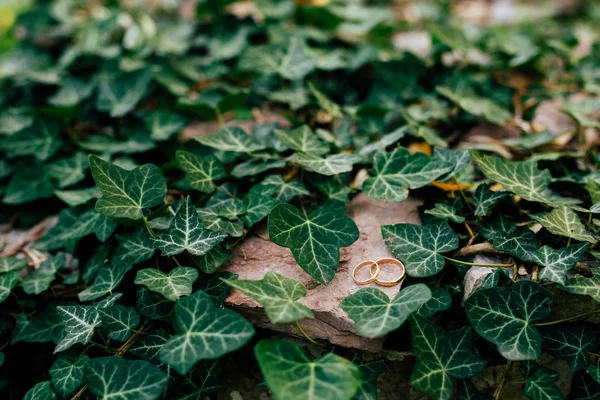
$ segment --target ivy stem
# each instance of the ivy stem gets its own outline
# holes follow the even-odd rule
[[[464,224],[471,238],[473,238],[475,236],[472,230],[466,221],[465,220]]]
[[[591,352],[587,352],[587,354],[597,358],[600,359],[600,354]]]
[[[300,333],[310,342],[316,345],[319,345],[320,347],[320,344],[314,340],[309,336],[306,333],[301,326],[298,320],[295,321],[296,325]]]
[[[481,263],[476,263],[463,261],[455,259],[446,256],[442,256],[447,260],[457,263],[467,265],[473,266],[492,267],[511,267],[514,265],[511,263],[505,264],[501,264]]]
[[[473,208],[470,203],[469,200],[464,193],[457,178],[455,174],[452,175],[452,176],[464,201],[467,205],[469,209],[469,210],[473,211]]]
[[[567,247],[570,247],[572,239],[571,237],[568,238]]]
[[[143,221],[148,231],[153,238],[157,237],[156,236],[155,232],[153,230],[150,226],[148,220],[146,216],[143,216]]]
[[[591,315],[595,314],[600,313],[600,309],[588,312],[574,316],[558,320],[534,324],[534,326],[546,326],[553,325],[561,323],[568,322],[582,318]]]
[[[220,127],[224,126],[225,124],[225,122],[219,106],[218,105],[215,109],[215,113]]]

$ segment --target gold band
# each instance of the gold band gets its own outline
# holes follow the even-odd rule
[[[352,276],[356,284],[361,285],[365,285],[370,283],[376,281],[378,276],[380,272],[380,268],[377,262],[371,260],[367,260],[360,263],[354,267],[353,271]],[[357,280],[356,276],[357,272],[365,266],[370,266],[370,276],[368,280],[362,281]],[[373,266],[377,267],[374,274],[372,270]]]
[[[388,287],[396,285],[402,282],[406,275],[406,270],[402,262],[396,259],[392,258],[383,258],[373,262],[378,266],[378,271],[377,275],[379,275],[380,265],[388,264],[392,264],[396,265],[400,267],[402,272],[399,277],[393,280],[389,281],[385,281],[375,278],[374,282],[378,285]],[[373,277],[372,269],[372,265],[370,271]]]

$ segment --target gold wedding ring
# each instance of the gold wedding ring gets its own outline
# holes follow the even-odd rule
[[[401,270],[399,277],[393,280],[380,280],[376,277],[374,281],[377,285],[387,287],[394,286],[402,282],[406,275],[406,270],[402,262],[396,259],[392,258],[383,258],[379,259],[375,262],[377,265],[377,276],[379,275],[380,269],[380,265],[391,264],[399,266]],[[373,277],[372,269],[372,265],[370,271]]]
[[[356,284],[361,285],[365,285],[376,281],[378,276],[380,272],[380,268],[377,262],[371,260],[367,260],[360,263],[353,268],[352,276]],[[369,279],[363,281],[359,281],[356,277],[357,272],[365,266],[369,266],[370,275]],[[375,265],[376,269],[374,274],[372,269]]]

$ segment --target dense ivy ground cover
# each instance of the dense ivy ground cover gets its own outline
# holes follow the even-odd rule
[[[411,12],[392,11],[385,2],[319,1],[308,7],[284,0],[238,2],[210,0],[199,3],[192,18],[182,19],[176,1],[86,2],[59,0],[1,5],[0,106],[0,217],[8,239],[0,250],[1,352],[2,397],[34,399],[213,399],[225,380],[221,366],[228,361],[258,367],[274,399],[376,399],[378,377],[386,362],[345,349],[271,337],[222,304],[232,286],[259,301],[273,324],[293,324],[314,316],[300,301],[307,291],[302,284],[271,271],[260,281],[244,281],[219,269],[234,249],[266,223],[271,241],[290,250],[298,264],[320,284],[327,285],[339,269],[340,249],[354,244],[361,233],[345,212],[347,203],[360,192],[378,201],[403,202],[409,195],[426,199],[421,211],[422,226],[403,224],[381,226],[382,237],[393,254],[406,265],[408,279],[394,300],[369,286],[339,303],[363,337],[390,335],[385,348],[395,348],[399,328],[416,361],[410,380],[412,387],[437,399],[501,398],[508,379],[500,376],[496,393],[481,393],[472,381],[487,365],[519,370],[524,395],[534,400],[564,398],[556,385],[557,373],[539,361],[544,353],[565,361],[573,372],[569,399],[597,399],[600,392],[599,320],[600,282],[595,250],[600,232],[600,161],[597,150],[600,102],[599,47],[584,47],[598,38],[599,5],[581,4],[570,16],[499,27],[475,26],[453,18],[451,2],[416,2]],[[552,133],[531,122],[541,102],[550,101],[574,123],[574,129]],[[397,51],[392,45],[393,33],[418,31],[430,42],[424,54]],[[220,130],[184,141],[178,136],[191,121],[218,121]],[[481,287],[464,299],[464,279],[473,265],[490,269]],[[486,138],[468,141],[466,133],[477,126]],[[251,118],[258,121],[248,131],[235,126]],[[47,218],[56,215],[59,221],[46,232]],[[404,20],[396,16],[416,14],[423,18]],[[272,114],[279,115],[278,123],[263,121]],[[32,229],[23,237],[10,231]],[[557,310],[558,298],[569,308]]]

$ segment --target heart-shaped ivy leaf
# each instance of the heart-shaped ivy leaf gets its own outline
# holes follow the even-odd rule
[[[545,228],[552,233],[557,235],[566,237],[581,241],[586,241],[593,244],[597,242],[597,239],[589,233],[575,212],[566,206],[561,206],[556,208],[549,213],[543,214],[531,215],[531,218],[538,222]]]
[[[176,154],[176,158],[179,165],[188,175],[188,180],[191,187],[205,193],[213,193],[216,189],[214,181],[224,178],[227,174],[223,165],[219,159],[212,155],[208,155],[203,157],[198,156],[192,153],[179,150]]]
[[[62,398],[68,398],[83,382],[83,372],[85,364],[91,359],[87,356],[83,355],[77,358],[62,357],[57,359],[52,366],[49,371],[51,378],[51,382],[52,390]]]
[[[581,243],[579,244],[556,250],[548,246],[544,246],[539,249],[533,254],[533,258],[537,264],[544,266],[539,275],[540,279],[549,281],[564,285],[566,284],[566,279],[567,271],[574,267],[584,253],[589,244]]]
[[[166,274],[154,268],[147,268],[138,271],[135,280],[135,284],[144,285],[149,289],[162,295],[169,300],[176,301],[181,297],[190,295],[192,292],[192,285],[198,277],[198,270],[188,267],[178,267]]]

